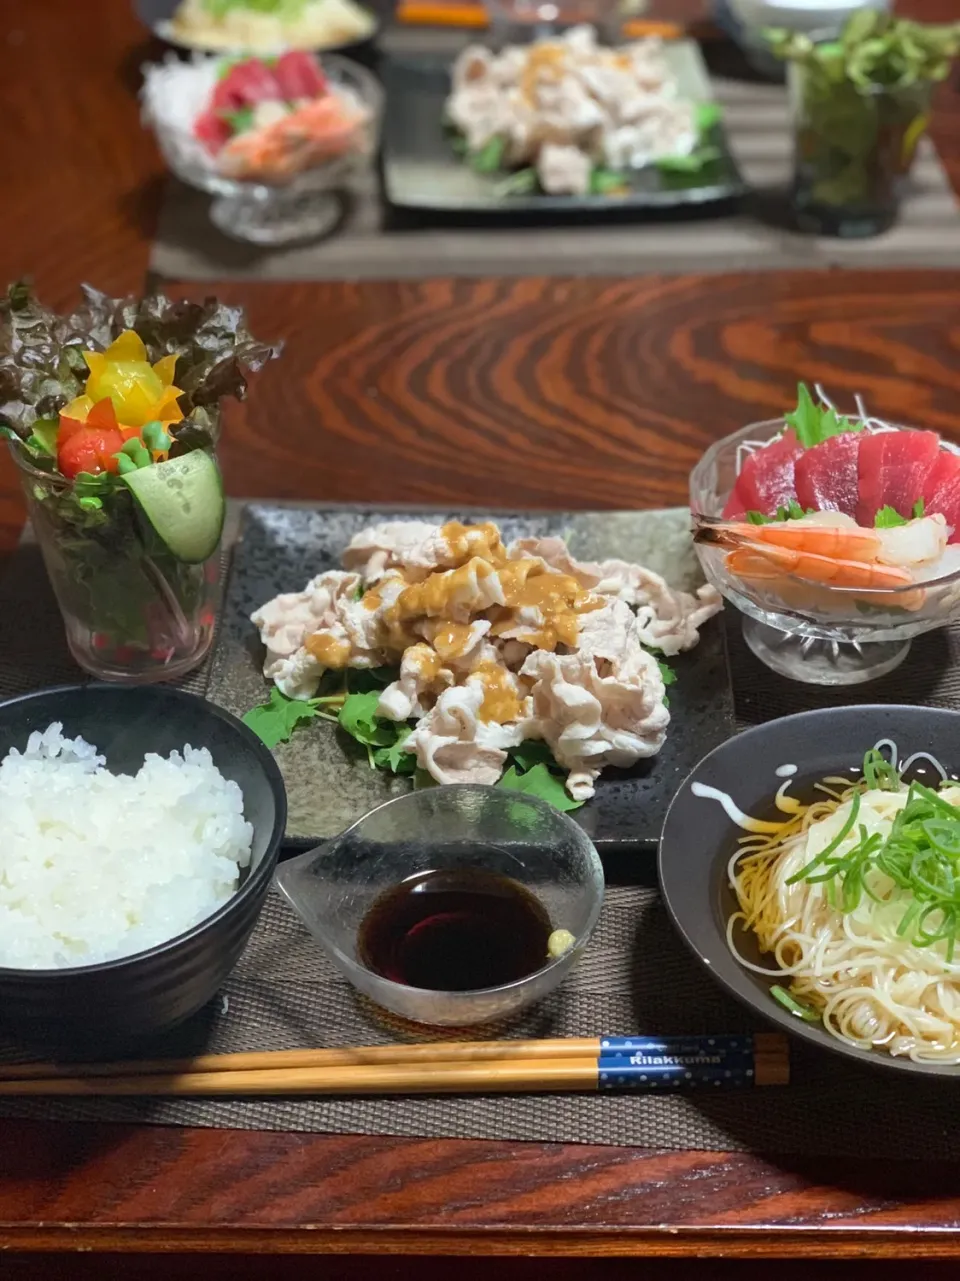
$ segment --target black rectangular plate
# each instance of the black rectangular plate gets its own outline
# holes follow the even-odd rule
[[[722,125],[711,130],[708,141],[719,148],[720,156],[695,174],[668,174],[652,166],[632,173],[627,195],[503,195],[499,189],[505,175],[477,175],[453,150],[443,126],[443,109],[450,90],[450,58],[427,54],[386,60],[383,72],[387,101],[383,130],[383,176],[386,201],[394,208],[442,213],[503,215],[514,214],[614,214],[629,211],[692,211],[695,207],[738,198],[747,190],[728,146]],[[665,53],[674,62],[682,95],[704,102],[711,98],[709,80],[698,46],[690,40],[666,43]]]
[[[353,535],[367,525],[386,520],[480,518],[480,514],[250,504],[244,515],[240,540],[236,543],[207,697],[239,716],[267,699],[269,687],[262,675],[263,650],[249,614],[279,592],[301,590],[312,575],[339,566],[340,554]],[[671,727],[660,755],[628,771],[604,771],[595,797],[574,814],[604,855],[654,847],[669,803],[680,783],[704,754],[733,734],[733,706],[721,620],[715,617],[704,629],[698,647],[669,661],[678,678],[670,690]],[[306,848],[339,832],[374,806],[408,789],[411,783],[370,769],[365,753],[332,723],[317,720],[299,729],[275,753],[287,786],[289,805],[287,841]],[[567,537],[574,555],[586,560],[616,556],[638,561],[661,573],[677,586],[693,586],[702,581],[689,535],[689,513],[682,509],[643,512],[494,514],[507,540],[520,536],[558,534]]]

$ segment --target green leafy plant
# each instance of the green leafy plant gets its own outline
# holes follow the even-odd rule
[[[815,42],[808,35],[781,29],[771,29],[765,34],[775,56],[811,67],[826,81],[833,84],[850,83],[863,90],[879,86],[901,88],[921,82],[939,81],[946,78],[953,58],[960,52],[960,22],[940,25],[921,23],[876,10],[864,8],[856,11],[848,18],[837,40]]]
[[[926,25],[865,8],[851,15],[837,40],[815,42],[805,34],[774,29],[765,34],[775,55],[799,66],[801,101],[797,138],[798,165],[796,201],[802,209],[806,204],[825,206],[879,205],[891,201],[895,178],[906,169],[926,125],[930,84],[946,78],[953,58],[960,52],[960,24]]]

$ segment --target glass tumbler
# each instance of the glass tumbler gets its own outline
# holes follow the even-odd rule
[[[795,160],[792,201],[798,227],[817,234],[849,238],[871,237],[889,229],[896,222],[903,177],[910,167],[918,139],[925,130],[930,108],[931,84],[923,81],[903,87],[859,86],[848,80],[829,81],[817,65],[791,64],[788,75],[795,137]]]
[[[16,444],[11,445],[27,501],[28,511],[64,622],[69,649],[79,665],[99,680],[145,683],[180,677],[201,663],[213,639],[220,588],[219,549],[204,563],[187,563],[176,558],[140,516],[133,495],[124,487],[114,486],[108,494],[85,493],[82,482],[36,468]]]
[[[587,943],[598,918],[605,888],[602,866],[592,842],[575,822],[542,800],[521,793],[483,785],[459,784],[427,788],[398,797],[375,809],[334,839],[280,866],[276,883],[307,927],[355,988],[379,1005],[408,1020],[424,1024],[462,1026],[502,1019],[543,998],[560,984]],[[549,916],[552,929],[567,931],[570,937],[567,949],[527,977],[495,987],[463,991],[446,991],[406,986],[367,969],[358,953],[358,932],[371,907],[386,893],[408,879],[426,872],[456,870],[478,869],[513,879],[536,897]]]

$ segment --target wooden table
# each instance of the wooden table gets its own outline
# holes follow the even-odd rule
[[[689,469],[706,445],[746,421],[780,413],[800,376],[821,379],[843,400],[860,390],[877,410],[960,436],[960,269],[933,272],[771,273],[627,280],[485,280],[363,285],[231,285],[218,292],[247,306],[255,333],[288,341],[287,354],[258,380],[249,405],[229,412],[222,459],[231,493],[290,498],[615,508],[683,503]],[[543,1255],[960,1256],[960,1166],[764,1158],[752,1155],[594,1147],[2,1122],[0,1126],[0,1250],[50,1251],[379,1254],[378,1271],[400,1275],[383,1253]],[[28,271],[52,304],[69,304],[82,278],[114,293],[142,288],[162,172],[153,144],[139,126],[134,98],[137,66],[150,52],[124,0],[35,0],[17,5],[7,0],[0,37],[11,73],[0,78],[4,156],[0,228],[0,278]],[[14,547],[24,514],[13,470],[0,456],[0,553]],[[960,182],[960,98],[946,90],[935,134]],[[74,1275],[122,1275],[131,1265],[76,1256]],[[0,1276],[39,1276],[27,1258],[0,1257]],[[556,1261],[557,1277],[581,1276],[585,1264]],[[255,1276],[257,1269],[227,1260],[222,1275]]]

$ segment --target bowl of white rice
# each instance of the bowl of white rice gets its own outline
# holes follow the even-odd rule
[[[213,997],[236,962],[257,919],[272,876],[285,825],[286,805],[282,778],[269,750],[241,721],[199,697],[165,688],[89,684],[41,691],[0,704],[0,1035],[80,1053],[162,1032],[194,1014]]]

